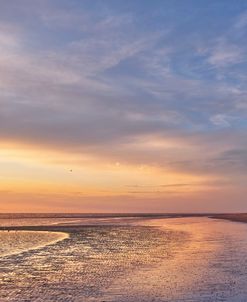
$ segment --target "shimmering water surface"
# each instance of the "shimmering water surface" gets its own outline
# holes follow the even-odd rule
[[[51,217],[49,222],[40,220],[40,224],[47,227],[41,231],[25,231],[13,230],[0,232],[0,301],[80,301],[84,302],[95,301],[119,301],[132,302],[147,301],[196,301],[247,301],[247,224],[237,223],[206,218],[175,218],[171,219],[109,218],[105,219],[101,216],[102,221],[89,218],[93,221],[80,219],[72,217],[64,221],[54,221]],[[15,223],[8,221],[8,225],[25,225],[22,220]],[[31,226],[30,221],[25,224]],[[0,224],[4,225],[3,220]]]
[[[32,231],[0,231],[0,257],[8,256],[22,253],[27,251],[41,248],[47,245],[56,243],[61,240],[68,238],[69,234],[64,233],[60,232],[46,232],[42,231],[38,232]]]

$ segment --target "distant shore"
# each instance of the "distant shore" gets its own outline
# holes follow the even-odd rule
[[[199,213],[200,214],[193,213],[179,214],[173,213],[175,214],[114,214],[106,214],[105,217],[110,218],[118,217],[119,218],[130,218],[119,223],[119,226],[127,226],[129,222],[131,223],[135,219],[142,218],[146,220],[153,219],[179,218],[200,217],[207,217],[213,219],[215,219],[230,220],[228,221],[247,223],[247,213],[229,213],[219,214]],[[96,224],[92,224],[87,222],[84,224],[73,224],[71,225],[66,223],[62,224],[52,225],[38,225],[4,226],[0,226],[0,231],[6,230],[7,231],[15,231],[19,230],[34,231],[49,231],[74,233],[75,232],[80,232],[82,229],[90,227],[100,227],[102,226],[107,227],[118,226],[113,222],[107,223],[101,222],[99,218],[104,217],[104,214],[97,215],[91,214],[85,217],[85,216],[78,214],[77,217],[81,217],[85,218],[89,216],[92,219],[99,220]],[[63,214],[57,214],[61,217],[63,217]],[[46,213],[45,217],[49,216]],[[70,216],[64,216],[67,218]]]
[[[232,221],[239,222],[247,223],[247,213],[234,213],[230,214],[216,214],[209,216],[210,218],[221,219],[228,220]]]

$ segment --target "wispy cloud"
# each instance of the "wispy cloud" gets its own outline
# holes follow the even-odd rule
[[[231,125],[231,117],[223,114],[217,114],[213,116],[210,119],[213,124],[220,127],[230,127]]]
[[[236,20],[237,19],[234,25],[234,26],[237,30],[245,28],[247,25],[247,11],[246,11],[242,13],[238,16],[237,16]]]
[[[225,181],[245,178],[246,159],[243,150],[247,149],[246,132],[247,123],[246,86],[246,12],[237,8],[229,18],[223,18],[218,10],[216,19],[214,5],[206,3],[197,11],[195,2],[191,8],[196,13],[190,18],[174,9],[174,4],[166,2],[152,8],[138,1],[120,5],[99,1],[67,1],[59,2],[26,0],[21,4],[17,1],[1,4],[0,19],[0,140],[28,146],[34,149],[53,150],[67,155],[67,163],[83,166],[87,157],[90,164],[93,160],[135,166],[137,170],[141,166],[155,167],[165,172],[169,171],[196,176],[218,177]],[[180,183],[168,184],[166,190],[187,188],[187,183],[182,179]],[[51,162],[58,164],[59,160],[55,155]],[[60,163],[65,163],[64,156]]]
[[[215,41],[215,46],[211,49],[210,54],[208,58],[208,63],[216,67],[225,67],[231,65],[240,63],[244,58],[244,54],[241,46],[232,44],[221,39],[219,41]]]

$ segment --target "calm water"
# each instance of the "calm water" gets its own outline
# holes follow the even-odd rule
[[[45,217],[33,224],[52,225],[63,225],[61,232],[0,231],[0,301],[82,301],[135,302],[144,301],[149,302],[154,301],[213,301],[247,301],[247,224],[200,218],[151,219],[102,217],[97,222],[92,218],[65,218],[49,218]],[[17,225],[31,225],[32,218],[22,218],[13,223],[13,219],[4,218],[0,224]],[[76,227],[75,224],[87,224],[85,227]],[[73,229],[67,226],[71,224]]]

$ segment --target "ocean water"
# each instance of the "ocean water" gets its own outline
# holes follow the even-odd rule
[[[39,231],[41,232],[33,231],[8,231],[0,231],[0,258],[12,255],[17,255],[23,252],[34,250],[36,250],[50,244],[54,244],[69,237],[69,234],[60,232],[55,232]]]
[[[128,302],[203,301],[247,301],[247,224],[237,223],[206,218],[180,218],[166,219],[123,217],[100,217],[96,219],[91,217],[35,217],[15,218],[3,217],[0,225],[23,226],[32,224],[32,220],[37,218],[35,230],[21,230],[0,231],[0,301],[26,301],[66,301]],[[43,226],[42,231],[36,231],[39,224]]]

